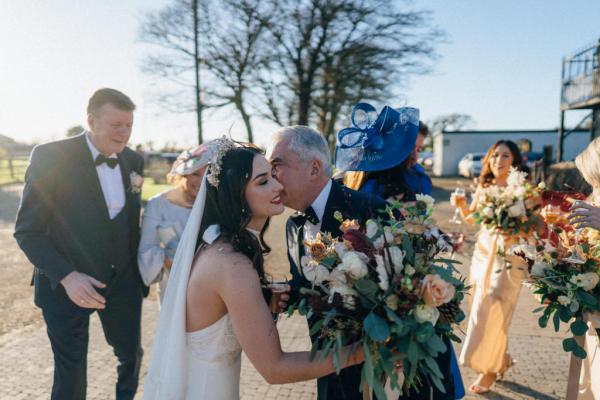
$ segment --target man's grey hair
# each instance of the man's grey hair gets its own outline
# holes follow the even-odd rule
[[[308,126],[297,125],[282,128],[273,135],[273,143],[277,143],[285,139],[289,139],[288,150],[292,151],[297,154],[301,161],[306,162],[316,159],[322,162],[324,173],[327,177],[332,177],[333,169],[331,162],[331,156],[329,147],[327,141],[323,135]]]

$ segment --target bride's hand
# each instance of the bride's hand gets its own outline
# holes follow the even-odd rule
[[[351,366],[363,363],[365,358],[364,355],[364,351],[362,345],[358,342],[353,344],[345,346],[344,349],[345,352],[349,353],[348,358],[348,365],[346,366]]]

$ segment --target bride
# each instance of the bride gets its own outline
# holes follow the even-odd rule
[[[271,176],[271,168],[265,157],[255,148],[240,146],[224,137],[208,143],[214,156],[203,178],[201,186],[176,254],[157,328],[148,375],[145,382],[144,400],[187,399],[238,399],[242,349],[260,374],[271,384],[280,384],[312,379],[330,374],[335,370],[331,355],[323,358],[318,353],[311,362],[309,352],[282,352],[278,332],[261,290],[261,283],[265,283],[262,253],[269,249],[262,239],[270,216],[281,214],[284,208],[279,197],[283,187]],[[361,363],[364,358],[360,350],[353,352],[348,345],[344,350],[345,367]]]

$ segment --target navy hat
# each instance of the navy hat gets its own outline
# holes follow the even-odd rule
[[[337,169],[344,171],[380,171],[394,167],[406,160],[414,148],[419,128],[419,109],[410,107],[403,107],[396,110],[386,105],[378,115],[374,107],[366,103],[359,103],[354,107],[351,115],[352,127],[346,128],[338,132],[334,157],[334,162]]]

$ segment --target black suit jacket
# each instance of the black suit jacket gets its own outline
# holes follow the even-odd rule
[[[345,219],[356,219],[362,224],[372,217],[376,217],[379,210],[384,210],[387,204],[384,200],[377,197],[355,191],[343,186],[332,180],[332,187],[326,205],[320,230],[324,232],[330,232],[333,237],[340,237],[342,233],[339,228],[340,224],[334,217],[334,212],[339,211]],[[332,374],[318,380],[318,400],[362,400],[362,395],[359,390],[362,364],[343,369],[340,375]],[[300,259],[304,253],[302,242],[303,238],[298,237],[298,228],[292,216],[287,222],[286,233],[288,248],[288,257],[293,278],[290,284],[292,288],[292,296],[295,297],[300,287],[311,287],[311,283],[301,274]],[[308,325],[313,325],[311,320]]]
[[[110,292],[110,284],[115,281],[115,273],[111,265],[111,248],[110,219],[92,156],[86,141],[85,133],[71,138],[37,146],[33,149],[25,178],[25,184],[16,222],[14,237],[34,267],[35,301],[39,307],[66,305],[70,303],[63,288],[59,284],[64,277],[74,270],[87,274],[108,285],[106,292]],[[144,288],[137,267],[137,249],[139,242],[139,224],[141,204],[141,195],[131,190],[130,174],[134,172],[143,176],[143,157],[126,147],[118,156],[125,191],[130,233],[130,252],[129,275],[134,274]]]

